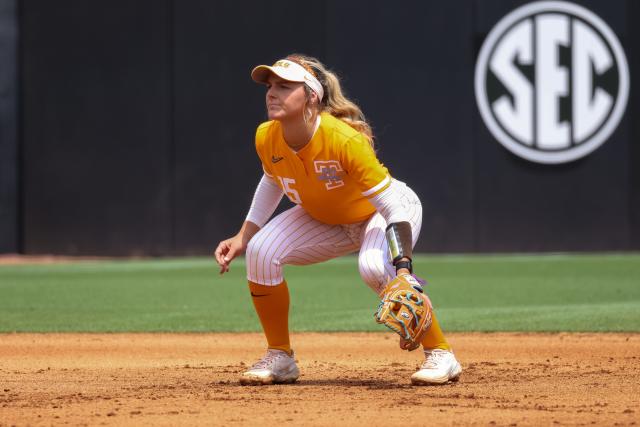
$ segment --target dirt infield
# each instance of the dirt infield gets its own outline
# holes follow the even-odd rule
[[[430,425],[637,425],[640,415],[640,334],[449,334],[465,370],[459,382],[442,386],[411,387],[409,377],[421,360],[420,352],[401,353],[392,334],[295,334],[293,338],[302,374],[298,384],[286,386],[243,387],[238,384],[238,374],[263,353],[261,334],[0,334],[0,425],[257,425]]]

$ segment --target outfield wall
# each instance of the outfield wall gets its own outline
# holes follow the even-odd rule
[[[15,0],[1,0],[0,5],[0,253],[17,251],[19,242],[18,183],[18,117],[17,113],[18,85],[18,43],[17,20],[17,6]]]
[[[248,73],[257,63],[270,63],[292,51],[316,55],[341,74],[348,94],[357,100],[374,126],[380,157],[395,176],[413,187],[424,202],[425,214],[418,250],[433,252],[564,251],[640,250],[640,141],[637,88],[640,81],[640,7],[635,0],[578,1],[606,22],[620,40],[629,63],[631,94],[622,120],[600,148],[576,161],[551,165],[527,161],[501,146],[482,120],[474,92],[474,67],[484,39],[497,22],[524,1],[387,2],[366,0],[314,2],[283,1],[278,3],[192,0],[81,1],[50,2],[23,0],[20,11],[20,152],[20,181],[2,176],[0,195],[19,191],[19,197],[3,196],[3,211],[18,214],[15,239],[2,218],[0,252],[120,255],[205,254],[240,226],[261,172],[252,142],[256,125],[265,119],[263,89],[252,82]],[[16,165],[2,155],[2,169]]]

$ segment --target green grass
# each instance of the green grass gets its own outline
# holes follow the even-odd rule
[[[102,332],[132,331],[260,331],[244,277],[244,260],[237,260],[228,274],[221,278],[212,259],[166,259],[165,260],[88,262],[69,264],[0,266],[0,332],[46,332],[79,331]],[[445,331],[625,331],[640,332],[640,254],[596,255],[418,256],[415,261],[418,272],[430,281],[427,288]],[[373,321],[372,315],[378,299],[360,280],[355,257],[347,257],[319,265],[285,268],[292,298],[291,327],[294,331],[381,331],[386,329]]]

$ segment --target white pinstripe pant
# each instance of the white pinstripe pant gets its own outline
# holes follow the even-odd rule
[[[360,275],[367,285],[379,295],[384,286],[395,274],[395,269],[390,262],[385,234],[386,222],[380,213],[375,213],[369,220],[354,224],[344,225],[331,225],[314,220],[301,206],[296,206],[272,218],[249,242],[246,252],[247,279],[255,283],[265,285],[276,285],[283,282],[282,265],[307,265],[326,261],[359,250],[358,262]],[[409,216],[412,229],[413,246],[420,233],[422,218],[422,206],[416,194],[404,183],[394,180],[391,184],[396,186],[401,193],[401,201]]]

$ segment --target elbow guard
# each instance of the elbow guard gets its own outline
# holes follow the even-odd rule
[[[392,262],[394,266],[403,258],[407,258],[412,259],[412,237],[411,226],[409,222],[403,221],[404,222],[391,223],[386,229],[386,237],[391,257]]]

